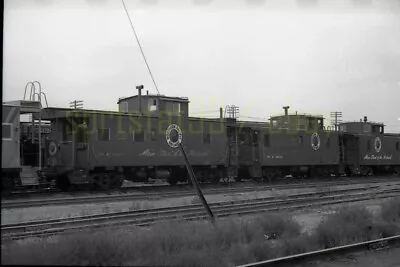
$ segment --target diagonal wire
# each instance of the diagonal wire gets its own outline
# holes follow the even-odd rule
[[[130,22],[130,24],[136,39],[141,52],[148,70],[153,82],[159,96],[159,94],[160,94],[156,83],[152,73],[149,65],[145,56],[144,52],[140,43],[137,35],[132,21],[125,4],[124,0],[121,0],[128,18]]]

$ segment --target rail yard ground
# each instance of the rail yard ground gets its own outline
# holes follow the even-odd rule
[[[221,266],[232,266],[288,255],[389,236],[400,233],[400,198],[383,201],[371,201],[339,207],[328,207],[291,213],[260,214],[243,217],[231,217],[218,220],[214,227],[208,221],[161,223],[148,227],[127,227],[116,230],[107,230],[90,233],[82,233],[48,238],[13,241],[4,241],[2,249],[2,264],[101,265],[116,265]],[[388,259],[384,255],[396,255],[395,250],[385,252],[369,252],[366,256],[370,261],[362,267],[377,266],[393,266],[399,260],[398,256]],[[365,262],[364,254],[353,254],[353,256],[341,255],[334,260],[314,262],[303,266],[342,266],[351,259],[353,266]],[[314,218],[307,222],[303,218]],[[374,261],[379,265],[371,265]]]
[[[400,233],[400,199],[390,201],[386,200],[372,200],[348,204],[349,210],[341,210],[343,205],[326,206],[318,208],[308,208],[290,212],[262,213],[248,216],[219,218],[215,229],[207,221],[193,222],[166,222],[147,227],[125,227],[115,230],[110,229],[98,232],[60,235],[44,238],[32,238],[16,241],[3,241],[2,252],[2,264],[54,264],[73,265],[77,264],[102,265],[159,265],[192,266],[229,266],[257,261],[295,253],[375,238]],[[31,208],[2,210],[2,224],[38,219],[101,213],[115,211],[197,203],[198,199],[191,197],[169,198],[136,202],[81,205],[35,207]],[[209,202],[277,196],[308,192],[327,192],[335,190],[366,187],[362,185],[330,186],[310,188],[219,194],[206,196]],[[395,180],[393,183],[383,182],[374,186],[397,188]],[[319,262],[317,266],[332,266],[336,262]],[[340,258],[337,266],[342,266],[344,260]],[[386,261],[389,265],[392,261]]]
[[[199,202],[198,198],[194,196],[195,192],[193,190],[193,195],[189,196],[177,197],[179,196],[165,198],[163,197],[152,198],[148,200],[135,200],[94,203],[50,206],[22,208],[8,209],[2,209],[2,213],[1,224],[18,223],[28,221],[77,216],[134,210],[157,208],[194,204]],[[227,187],[224,193],[205,195],[206,199],[210,203],[225,201],[237,201],[247,199],[251,199],[269,197],[283,197],[295,194],[319,192],[328,192],[336,190],[362,188],[366,187],[366,184],[353,184],[333,186],[320,184],[322,185],[311,188],[277,189],[262,189],[245,192],[236,191],[230,192]],[[378,186],[382,188],[400,188],[400,180],[394,178],[392,182],[384,181],[372,184],[369,186]]]
[[[295,267],[353,267],[395,267],[400,266],[400,247],[396,247],[388,250],[378,251],[372,251],[374,252],[367,251],[356,253],[347,254],[339,257],[332,257],[324,260],[312,261],[305,264],[294,264],[290,266]]]

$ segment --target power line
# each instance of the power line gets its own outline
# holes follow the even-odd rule
[[[125,4],[124,0],[121,0],[123,4],[125,11],[130,22],[130,24],[136,39],[141,52],[148,70],[153,82],[159,96],[159,94],[160,94],[156,83],[152,73],[149,65],[145,56],[144,52],[140,43],[137,35],[132,21]]]

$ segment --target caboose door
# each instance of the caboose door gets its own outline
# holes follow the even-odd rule
[[[87,125],[86,121],[80,121],[80,123],[78,124],[76,133],[74,141],[75,165],[76,166],[80,168],[87,168],[89,164],[89,153],[88,138],[88,134]]]
[[[253,130],[253,135],[252,139],[253,147],[253,160],[255,164],[259,164],[260,162],[260,154],[259,141],[259,137],[260,133],[259,130]]]

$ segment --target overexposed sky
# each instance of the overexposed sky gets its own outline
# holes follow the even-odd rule
[[[191,115],[217,116],[219,107],[234,104],[240,107],[241,118],[267,118],[282,111],[282,106],[291,105],[291,111],[322,114],[328,117],[330,111],[342,111],[344,120],[357,120],[367,115],[370,120],[385,122],[388,131],[400,131],[400,0],[283,0],[124,0],[127,6],[161,94],[189,97]],[[46,93],[50,106],[67,107],[72,100],[83,100],[85,108],[117,110],[117,98],[136,94],[135,86],[141,84],[152,93],[156,93],[120,0],[5,0],[3,52],[3,101],[22,99],[27,81],[39,80]]]

